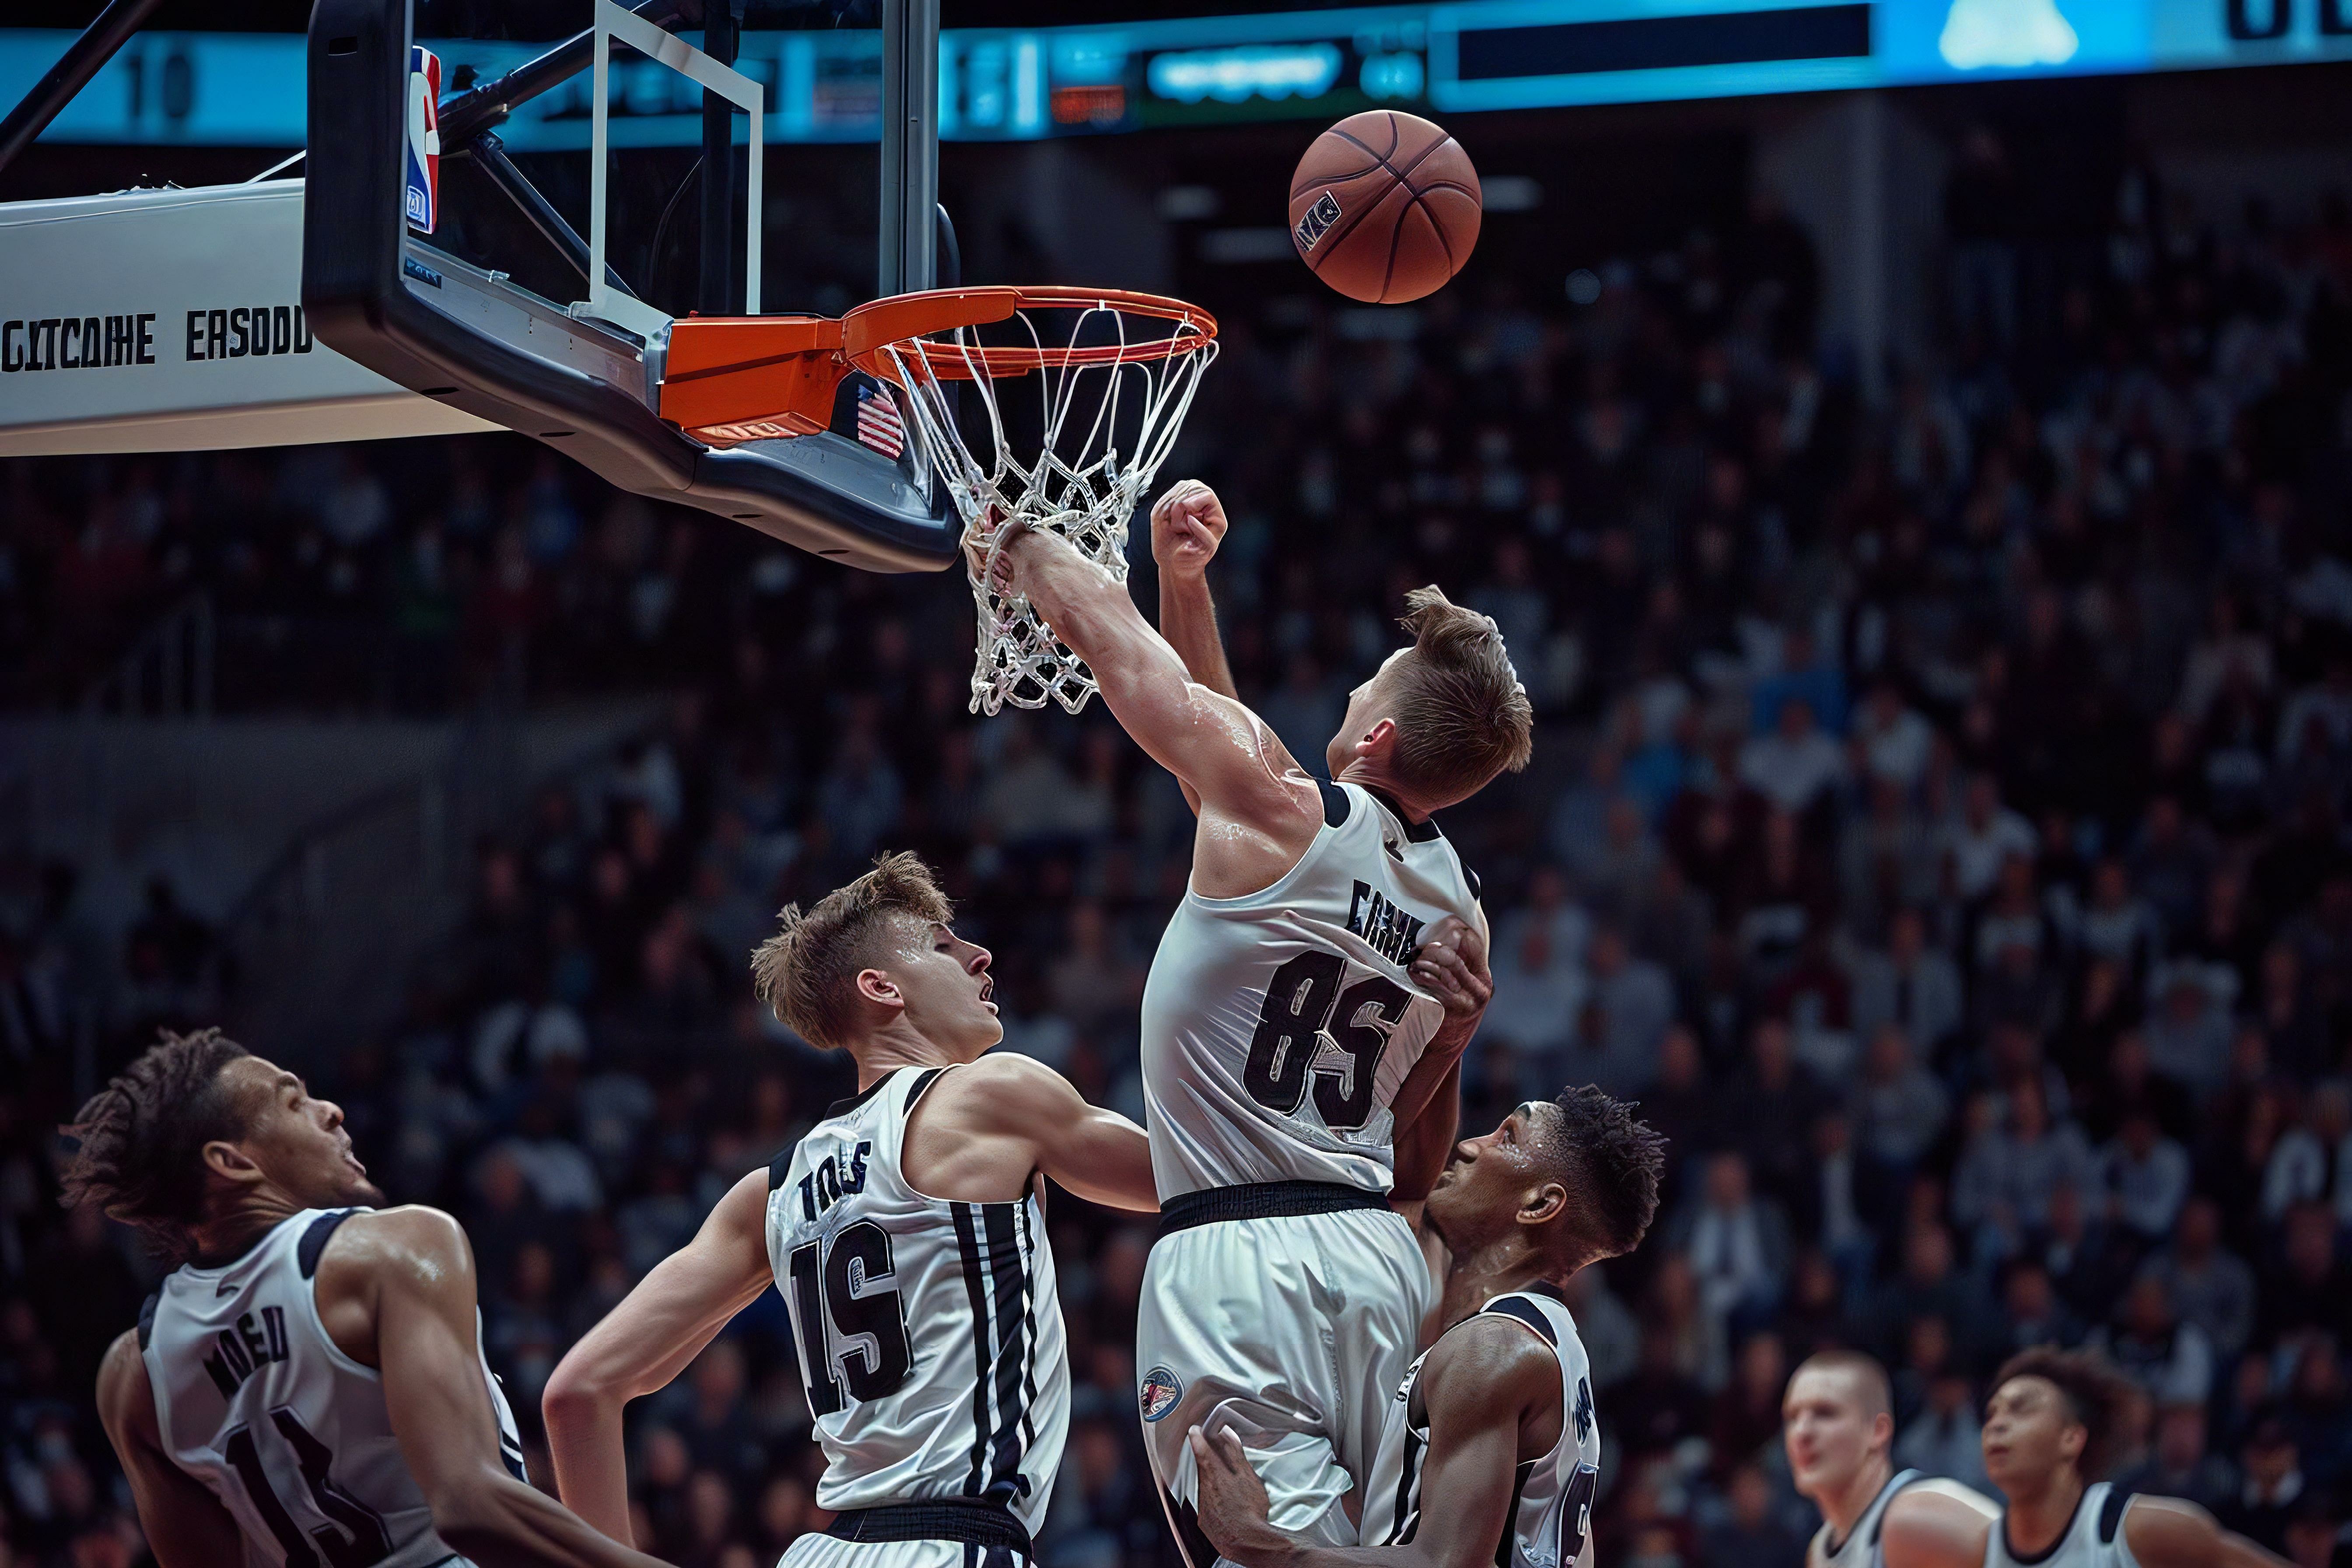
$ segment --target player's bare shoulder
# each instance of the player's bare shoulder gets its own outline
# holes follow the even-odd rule
[[[1560,1393],[1558,1352],[1520,1321],[1499,1313],[1479,1313],[1444,1332],[1430,1349],[1417,1382],[1416,1394],[1433,1419],[1437,1411],[1493,1414],[1506,1407],[1519,1409],[1524,1419],[1556,1428],[1538,1447],[1547,1448],[1556,1435]]]
[[[320,1321],[337,1347],[364,1365],[377,1365],[376,1316],[387,1293],[396,1293],[420,1300],[472,1303],[476,1289],[474,1258],[469,1241],[458,1222],[446,1212],[425,1205],[402,1205],[392,1209],[355,1211],[338,1223],[320,1254],[313,1289]]]
[[[1990,1499],[1959,1483],[1941,1479],[1927,1479],[1906,1485],[1887,1505],[1881,1525],[1882,1560],[1892,1568],[1976,1568],[1983,1562],[1988,1537],[2000,1515],[1998,1506]]]
[[[131,1431],[152,1436],[157,1426],[153,1400],[145,1365],[140,1332],[134,1328],[117,1336],[101,1360],[97,1379],[97,1402],[101,1422],[112,1435]]]

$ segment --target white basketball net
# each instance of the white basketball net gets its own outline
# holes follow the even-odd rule
[[[1043,622],[1024,595],[1002,594],[992,584],[997,551],[1020,527],[1053,531],[1124,584],[1129,521],[1171,448],[1217,343],[1188,324],[1129,314],[1112,300],[1026,306],[991,328],[1043,360],[1034,376],[1045,433],[1037,457],[1025,464],[1011,448],[982,342],[970,327],[934,338],[909,338],[880,350],[900,388],[916,434],[959,509],[978,619],[978,644],[970,709],[994,716],[1006,704],[1035,710],[1051,700],[1076,714],[1097,689],[1091,670]],[[985,418],[991,450],[985,461],[972,452],[957,424],[952,386],[972,386]],[[1108,350],[1167,340],[1171,331],[1194,346],[1139,362],[1115,359]],[[1123,411],[1132,425],[1130,452],[1117,448]],[[1055,326],[1054,348],[1039,334],[1038,315]],[[1010,375],[1007,387],[1024,386],[1030,376]]]

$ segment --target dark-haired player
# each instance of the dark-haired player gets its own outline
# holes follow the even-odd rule
[[[163,1568],[217,1568],[233,1563],[428,1568],[470,1556],[493,1563],[655,1568],[654,1561],[614,1543],[525,1482],[513,1417],[480,1352],[473,1254],[450,1216],[420,1206],[383,1210],[333,1103],[310,1096],[301,1079],[212,1031],[166,1036],[85,1106],[69,1130],[81,1142],[65,1180],[66,1195],[144,1229],[179,1265],[106,1356],[99,1379],[99,1413],[127,1475],[150,1546]]]
[[[1820,1508],[1824,1521],[1808,1549],[1808,1568],[1981,1568],[1997,1505],[1970,1488],[1909,1470],[1895,1472],[1889,1455],[1894,1431],[1890,1383],[1881,1363],[1858,1351],[1834,1350],[1819,1352],[1801,1364],[1789,1381],[1783,1402],[1783,1438],[1795,1489]]]
[[[1638,1246],[1654,1214],[1664,1141],[1598,1088],[1583,1087],[1515,1110],[1492,1134],[1464,1142],[1429,1194],[1422,1216],[1449,1257],[1440,1312],[1448,1329],[1410,1369],[1390,1400],[1364,1507],[1360,1547],[1335,1547],[1270,1525],[1266,1492],[1233,1432],[1187,1432],[1200,1479],[1199,1524],[1223,1559],[1255,1568],[1568,1568],[1586,1551],[1601,1455],[1587,1359],[1559,1286],[1580,1268]]]
[[[1137,1360],[1146,1447],[1173,1527],[1197,1568],[1207,1568],[1208,1549],[1192,1524],[1191,1424],[1239,1430],[1272,1495],[1276,1522],[1337,1544],[1358,1539],[1341,1500],[1367,1478],[1386,1401],[1411,1359],[1431,1294],[1427,1265],[1389,1199],[1421,1197],[1436,1168],[1400,1173],[1394,1149],[1440,1100],[1450,1133],[1457,1063],[1489,994],[1477,883],[1431,817],[1529,758],[1533,711],[1494,622],[1426,587],[1407,595],[1409,644],[1355,690],[1322,759],[1330,778],[1313,777],[1236,695],[1220,645],[1204,571],[1226,527],[1216,496],[1188,480],[1154,506],[1152,543],[1161,572],[1160,631],[1147,624],[1124,586],[1051,532],[1022,532],[998,542],[994,569],[1088,665],[1110,710],[1139,745],[1177,778],[1199,816],[1189,886],[1156,951],[1142,1005],[1141,1067],[1163,1219],[1139,1300]]]
[[[783,1557],[793,1568],[963,1568],[1008,1552],[1024,1556],[1051,1492],[1067,1427],[1070,1384],[1054,1268],[1038,1194],[1045,1174],[1089,1200],[1147,1213],[1156,1205],[1145,1132],[1122,1116],[1088,1106],[1062,1076],[1025,1057],[988,1054],[1002,1037],[987,951],[955,935],[949,902],[917,857],[898,853],[804,912],[792,907],[753,960],[756,994],[806,1039],[854,1059],[860,1092],[835,1105],[798,1145],[735,1185],[685,1248],[657,1266],[557,1367],[543,1401],[560,1491],[583,1516],[623,1541],[630,1531],[621,1414],[627,1401],[663,1387],[772,1281],[788,1307],[812,1416],[827,1460],[816,1498],[835,1516],[825,1533],[801,1537]]]
[[[2089,1479],[2102,1474],[2129,1386],[2119,1373],[2093,1352],[2036,1349],[2015,1355],[1999,1370],[1981,1436],[1987,1473],[2008,1502],[1984,1557],[1985,1568],[2284,1568],[2282,1560],[2244,1537],[2221,1529],[2204,1509],[2180,1499],[2121,1493],[2106,1481]]]

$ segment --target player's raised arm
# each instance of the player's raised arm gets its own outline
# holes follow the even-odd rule
[[[909,1123],[908,1176],[929,1195],[958,1201],[1012,1202],[1027,1190],[1033,1173],[1042,1172],[1083,1199],[1131,1212],[1155,1213],[1159,1206],[1146,1131],[1118,1112],[1090,1105],[1060,1073],[1028,1058],[1000,1053],[959,1068],[928,1092]]]
[[[1441,1340],[1424,1363],[1420,1380],[1429,1421],[1428,1448],[1419,1491],[1424,1501],[1408,1542],[1341,1548],[1318,1544],[1276,1529],[1267,1521],[1267,1496],[1234,1433],[1190,1434],[1191,1451],[1200,1473],[1199,1525],[1223,1558],[1249,1568],[1480,1568],[1495,1560],[1496,1542],[1509,1534],[1515,1480],[1521,1458],[1541,1456],[1559,1440],[1562,1418],[1559,1374],[1552,1352],[1517,1322],[1475,1318]]]
[[[1255,890],[1285,871],[1311,841],[1323,816],[1316,786],[1269,728],[1238,700],[1196,680],[1172,646],[1148,624],[1123,585],[1051,531],[1024,529],[1003,544],[998,566],[1066,644],[1087,661],[1109,708],[1132,738],[1208,809],[1255,838],[1234,854],[1243,879],[1267,872],[1241,890]]]
[[[134,1330],[117,1338],[102,1362],[98,1381],[98,1406],[102,1425],[129,1479],[138,1517],[150,1549],[162,1568],[209,1568],[243,1560],[244,1545],[236,1522],[209,1489],[173,1463],[164,1453],[152,1392]]]
[[[1184,662],[1193,679],[1227,698],[1239,697],[1223,646],[1206,573],[1228,529],[1226,515],[1214,491],[1198,480],[1183,480],[1171,487],[1155,505],[1150,515],[1152,551],[1159,570],[1160,630]]]
[[[763,1168],[744,1177],[719,1201],[689,1244],[657,1265],[564,1356],[551,1375],[542,1398],[542,1411],[559,1491],[566,1505],[618,1542],[631,1541],[622,1417],[627,1402],[668,1385],[733,1316],[751,1304],[772,1281],[764,1233],[768,1173]]]
[[[621,1544],[535,1489],[509,1467],[480,1359],[474,1259],[466,1236],[452,1218],[429,1208],[405,1208],[354,1216],[336,1232],[320,1262],[319,1282],[320,1312],[331,1326],[356,1307],[372,1324],[373,1360],[382,1375],[386,1409],[403,1457],[430,1509],[436,1530],[449,1546],[487,1568],[656,1568],[656,1561]]]

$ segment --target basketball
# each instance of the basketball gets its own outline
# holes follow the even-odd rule
[[[1409,113],[1379,109],[1348,117],[1320,135],[1300,161],[1289,190],[1288,218],[1297,254],[1324,283],[1351,299],[1370,303],[1402,303],[1426,297],[1448,282],[1467,260],[1478,238],[1483,211],[1480,181],[1465,151],[1444,128]]]

